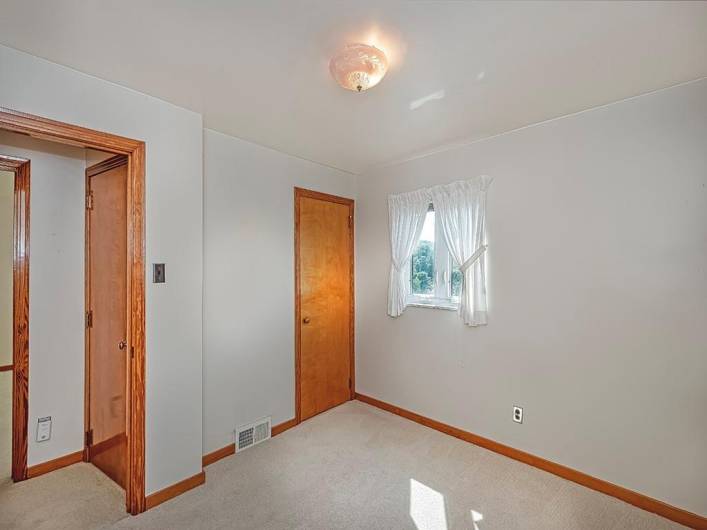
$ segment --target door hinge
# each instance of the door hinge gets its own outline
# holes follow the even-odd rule
[[[89,190],[86,194],[86,209],[91,210],[93,209],[93,192]]]
[[[85,432],[85,444],[88,448],[89,447],[93,445],[93,429],[91,429]]]
[[[90,310],[86,312],[86,328],[91,328],[93,323],[93,315],[92,310]]]
[[[352,387],[352,380],[353,379],[349,378],[348,383],[349,388],[351,391]]]
[[[348,227],[351,228],[352,228],[353,224],[353,216],[350,215],[348,218]]]

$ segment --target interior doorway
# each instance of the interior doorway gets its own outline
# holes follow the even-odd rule
[[[125,489],[127,466],[127,371],[128,367],[127,332],[127,156],[117,155],[86,169],[86,236],[85,240],[86,323],[86,362],[85,407],[86,431],[84,459],[93,463],[121,487]]]
[[[15,182],[18,161],[0,156],[0,483],[10,481],[13,475],[12,452],[13,439],[12,435],[13,387],[14,364],[13,359],[13,250],[14,240],[13,229]]]
[[[354,218],[354,200],[302,189],[295,187],[295,274],[296,420],[299,422],[354,398]]]
[[[11,404],[11,440],[4,439],[1,443],[3,448],[3,460],[7,460],[8,447],[10,452],[10,475],[13,481],[26,479],[27,475],[27,437],[22,434],[27,430],[28,416],[28,374],[29,366],[28,335],[29,317],[28,313],[29,299],[25,294],[29,282],[28,259],[29,237],[29,200],[30,160],[6,155],[0,155],[0,170],[4,175],[3,187],[6,195],[13,191],[9,197],[4,197],[5,206],[10,208],[3,217],[3,262],[1,266],[3,277],[2,299],[3,309],[3,331],[8,331],[8,340],[4,341],[3,349],[10,348],[4,355],[0,372],[11,374],[11,380],[7,381],[4,377],[2,382],[10,387],[3,389],[3,402]],[[4,408],[2,415],[5,422],[7,412]]]
[[[120,156],[119,193],[115,181],[109,190],[100,189],[101,196],[113,193],[107,201],[122,203],[122,220],[111,219],[116,222],[112,230],[123,235],[114,239],[120,247],[106,253],[116,259],[109,265],[119,267],[113,275],[119,279],[107,287],[113,298],[118,291],[121,305],[111,314],[121,314],[104,335],[96,333],[95,339],[109,341],[115,329],[120,329],[122,338],[115,342],[123,360],[114,363],[119,373],[118,384],[105,386],[114,404],[104,407],[95,405],[92,413],[88,405],[84,405],[83,425],[89,425],[95,430],[101,423],[101,446],[86,437],[83,450],[27,467],[28,438],[36,434],[28,425],[28,402],[32,401],[29,371],[30,342],[29,229],[30,192],[29,187],[29,162],[26,167],[26,188],[18,193],[17,177],[14,198],[13,314],[12,330],[13,344],[13,409],[12,413],[13,453],[13,480],[23,480],[83,459],[90,460],[110,476],[124,487],[127,512],[136,514],[145,510],[145,348],[144,325],[145,296],[144,237],[144,174],[145,146],[143,142],[83,128],[0,108],[0,129],[44,140],[107,152]],[[94,390],[105,385],[95,380]],[[91,246],[92,251],[101,246],[98,242]],[[91,224],[98,226],[99,220],[91,219]],[[103,219],[101,223],[106,226],[111,222]],[[94,340],[87,333],[86,342]],[[91,351],[99,351],[95,344]],[[92,378],[87,377],[86,388]],[[111,377],[116,370],[110,369]]]

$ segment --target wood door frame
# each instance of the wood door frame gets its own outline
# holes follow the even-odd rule
[[[28,290],[29,280],[30,160],[0,154],[0,170],[14,172],[13,213],[13,293],[12,363],[8,369],[13,371],[12,386],[12,467],[11,476],[14,481],[27,479],[27,449],[29,358],[29,305]]]
[[[346,205],[349,209],[350,227],[350,273],[351,301],[350,306],[351,314],[349,330],[350,346],[349,350],[350,360],[350,377],[351,381],[349,396],[350,401],[355,399],[355,290],[354,227],[355,200],[351,199],[297,187],[294,187],[294,254],[295,276],[295,406],[295,424],[301,423],[301,334],[300,323],[301,319],[300,264],[300,198],[309,198]]]
[[[128,350],[131,356],[128,377],[129,394],[128,399],[128,474],[126,488],[126,508],[132,515],[145,511],[145,321],[145,234],[144,230],[145,146],[144,142],[44,118],[0,107],[0,129],[27,135],[32,137],[80,147],[96,149],[128,157],[128,172],[127,187],[128,205],[127,228],[128,250],[127,293],[130,316],[128,323]],[[19,285],[20,292],[13,295],[14,301],[21,300],[28,323],[29,303],[29,215],[24,224],[25,252],[20,260],[15,254],[13,266],[16,275],[20,274],[27,280]],[[18,437],[18,445],[24,448],[24,463],[21,478],[27,478],[26,453],[28,432],[27,427],[27,410],[18,408],[18,402],[13,400],[13,438]],[[21,360],[23,364],[28,358],[28,326],[19,330],[27,334],[25,345],[26,354]],[[28,375],[28,365],[16,364],[16,380],[19,372]],[[25,210],[29,214],[29,194],[27,192]],[[12,318],[17,326],[17,317]],[[25,395],[29,389],[25,385]]]

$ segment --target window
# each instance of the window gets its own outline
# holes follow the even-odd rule
[[[408,303],[413,305],[451,309],[457,309],[461,287],[462,275],[451,257],[444,240],[440,224],[435,222],[435,212],[431,203],[424,222],[421,236],[411,257],[410,272],[410,295]]]
[[[474,178],[388,196],[391,259],[388,289],[388,315],[395,318],[403,314],[407,306],[414,305],[448,309],[458,308],[460,317],[467,326],[478,326],[487,324],[487,309],[485,267],[484,259],[487,248],[485,234],[486,193],[492,178],[484,175]],[[465,272],[461,273],[455,263],[464,264]]]

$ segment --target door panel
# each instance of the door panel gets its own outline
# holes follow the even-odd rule
[[[127,283],[127,165],[124,164],[88,178],[92,204],[88,216],[88,254],[89,308],[92,322],[88,330],[88,405],[89,429],[92,434],[92,442],[89,448],[89,460],[103,471],[124,489],[126,481],[127,433],[126,425],[127,380]]]
[[[352,230],[350,226],[353,205],[304,196],[299,196],[299,239],[300,349],[300,420],[308,418],[351,399],[352,307],[353,296],[352,287]]]

